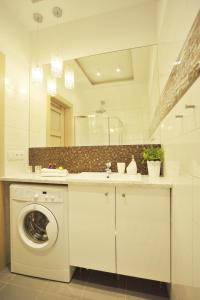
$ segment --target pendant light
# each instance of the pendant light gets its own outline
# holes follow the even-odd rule
[[[73,89],[74,87],[75,82],[74,75],[74,71],[72,69],[68,68],[65,71],[64,79],[65,87],[68,89]]]
[[[63,61],[60,55],[58,53],[54,55],[53,55],[51,59],[51,73],[53,77],[58,78],[62,77],[63,69]],[[55,18],[56,16],[57,20],[62,17],[62,9],[59,7],[54,7],[52,11]]]
[[[53,96],[55,96],[57,92],[57,88],[56,79],[54,78],[55,79],[51,79],[47,80],[47,91],[48,95]]]
[[[42,66],[38,63],[38,57],[36,58],[36,62],[32,67],[31,74],[33,84],[34,83],[41,83],[43,79],[43,70]],[[39,24],[43,22],[43,17],[42,15],[38,13],[34,13],[33,16],[34,21],[37,23],[37,40],[38,38],[38,28]]]

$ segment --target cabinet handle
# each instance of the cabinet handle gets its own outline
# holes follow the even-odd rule
[[[109,193],[107,192],[103,195],[108,196]]]
[[[126,196],[126,194],[124,193],[122,193],[122,197],[125,198]]]

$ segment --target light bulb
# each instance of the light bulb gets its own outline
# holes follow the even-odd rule
[[[65,87],[68,89],[73,89],[75,84],[74,71],[72,70],[66,70],[65,73],[65,78],[64,76],[65,83]]]
[[[57,89],[56,79],[49,79],[47,82],[47,91],[49,95],[54,96],[56,95]]]
[[[52,57],[51,62],[51,72],[53,77],[58,78],[62,77],[63,69],[63,62],[61,58],[62,57],[57,56],[53,56],[55,57]]]
[[[43,68],[39,66],[34,66],[32,69],[32,82],[35,83],[41,83],[43,79]]]

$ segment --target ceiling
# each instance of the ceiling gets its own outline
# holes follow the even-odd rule
[[[107,53],[76,59],[76,61],[92,85],[97,84],[116,82],[118,81],[133,80],[133,75],[132,60],[131,49]]]
[[[139,84],[147,84],[149,81],[150,72],[152,57],[154,46],[148,46],[139,48],[123,50],[90,56],[77,59],[74,61],[77,65],[75,73],[76,73],[76,80],[80,81],[82,74],[89,84],[94,86],[99,84],[120,83],[132,80]],[[98,77],[98,71],[101,74]],[[120,69],[119,73],[116,69]]]
[[[137,6],[146,3],[151,2],[157,0],[1,0],[12,12],[25,27],[29,30],[36,30],[36,25],[33,19],[33,13],[38,12],[42,14],[44,18],[44,22],[40,25],[40,29],[43,28],[55,25],[56,21],[52,14],[52,8],[59,5],[63,10],[63,16],[59,22],[67,22],[74,21],[79,19],[88,17],[116,10],[132,6]]]

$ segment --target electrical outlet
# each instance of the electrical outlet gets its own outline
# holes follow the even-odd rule
[[[8,152],[7,156],[9,161],[24,160],[24,151],[8,151]]]

